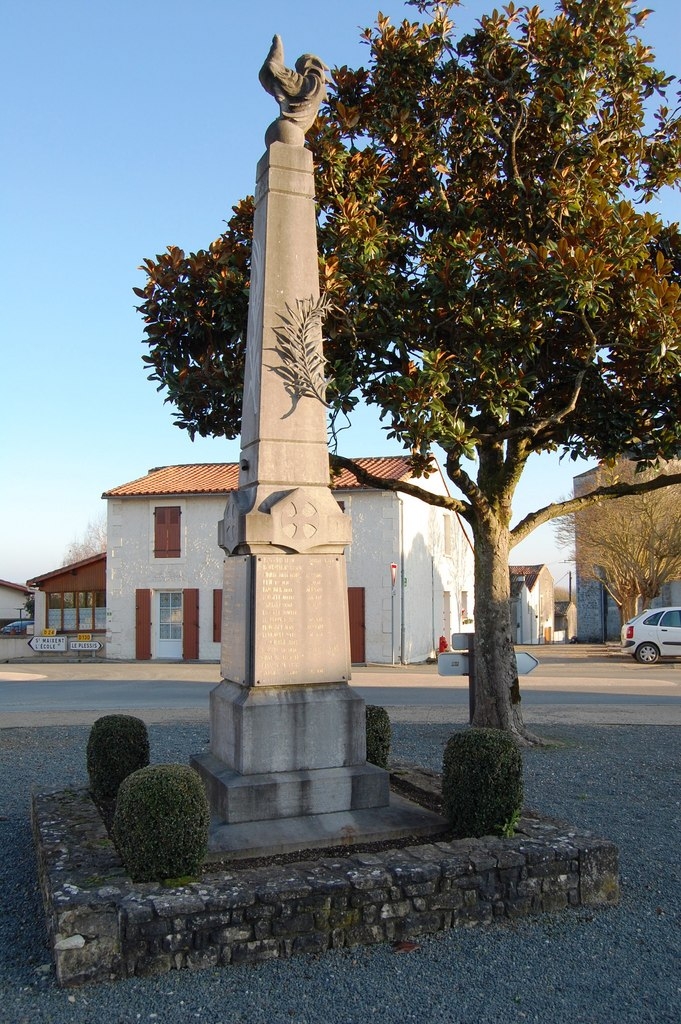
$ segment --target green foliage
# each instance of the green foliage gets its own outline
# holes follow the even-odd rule
[[[428,475],[433,445],[444,451],[446,474],[460,496],[443,500],[473,527],[476,563],[476,629],[492,654],[478,659],[475,685],[488,695],[476,705],[494,727],[509,727],[509,695],[517,691],[509,614],[491,612],[508,606],[508,550],[541,524],[574,509],[561,501],[531,512],[511,529],[514,493],[530,455],[546,452],[610,459],[622,455],[639,462],[674,457],[681,446],[678,381],[681,368],[681,233],[656,213],[665,189],[681,187],[681,120],[670,79],[637,34],[649,11],[636,12],[630,0],[561,0],[550,17],[537,6],[504,6],[481,18],[475,30],[457,39],[449,15],[456,2],[412,1],[423,19],[394,25],[382,14],[365,33],[366,66],[333,68],[328,101],[307,137],[315,162],[321,290],[330,305],[324,326],[326,369],[313,377],[326,392],[333,438],[361,400],[377,406],[388,435],[409,450],[414,473]],[[136,291],[145,325],[149,374],[177,410],[176,424],[194,434],[235,437],[239,432],[249,283],[253,202],[239,202],[224,232],[209,248],[187,256],[177,246],[143,264],[147,283]],[[443,496],[412,487],[425,501],[442,504]],[[402,483],[364,479],[365,484],[405,488]],[[513,711],[519,734],[520,709],[516,700]]]
[[[366,735],[367,761],[387,770],[390,752],[392,735],[390,719],[385,709],[379,706],[366,705]]]
[[[443,812],[453,825],[456,837],[476,837],[492,834],[507,836],[512,834],[521,812],[523,800],[522,759],[517,745],[507,733],[494,729],[470,729],[453,735],[448,742],[444,751],[442,784]]]
[[[149,763],[149,742],[146,724],[140,719],[130,715],[115,714],[102,717],[95,721],[90,732],[87,745],[86,759],[91,791],[97,800],[104,801],[115,799],[120,785],[126,777]]]
[[[148,881],[194,877],[200,873],[207,847],[210,813],[204,787],[197,773],[189,765],[163,764],[143,768],[129,776],[120,786],[113,825],[113,839],[128,871],[134,881]]]
[[[328,397],[337,412],[350,413],[359,394],[381,408],[389,433],[407,446],[421,469],[432,443],[442,444],[458,472],[463,458],[512,438],[512,458],[524,462],[531,452],[565,447],[574,455],[629,454],[652,458],[679,443],[675,380],[681,367],[678,269],[679,234],[647,209],[664,189],[681,181],[681,120],[667,97],[672,83],[636,34],[646,15],[634,13],[630,0],[565,0],[554,17],[544,17],[539,7],[506,7],[482,17],[475,31],[456,40],[447,4],[417,3],[425,20],[394,25],[380,14],[374,29],[366,29],[367,66],[334,68],[329,102],[307,138],[315,156],[322,288],[334,306],[327,321]],[[252,200],[238,203],[225,231],[209,248],[187,256],[177,246],[144,264],[147,286],[138,289],[150,350],[144,361],[179,412],[178,424],[193,433],[237,435],[250,265]]]

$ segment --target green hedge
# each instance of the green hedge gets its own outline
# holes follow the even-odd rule
[[[133,772],[149,764],[149,742],[146,724],[140,719],[130,715],[115,714],[102,717],[95,721],[90,732],[87,745],[86,758],[91,791],[98,801],[115,800],[121,782]]]
[[[113,825],[113,839],[128,871],[134,881],[153,881],[199,875],[207,849],[210,813],[205,790],[198,774],[188,766],[176,764],[162,764],[143,768],[129,776],[120,786]]]
[[[489,729],[468,729],[451,737],[444,750],[442,784],[443,812],[451,823],[456,837],[479,837],[485,835],[512,835],[523,806],[523,782],[521,753],[511,736],[499,730]]]
[[[384,708],[379,706],[366,705],[366,757],[368,761],[382,768],[387,769],[391,745],[391,725],[389,717]]]

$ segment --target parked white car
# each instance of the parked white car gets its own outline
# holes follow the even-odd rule
[[[621,650],[630,654],[643,664],[654,664],[661,657],[681,657],[681,607],[664,607],[653,609],[648,609],[632,619],[621,628]]]

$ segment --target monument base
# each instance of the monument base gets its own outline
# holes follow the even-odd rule
[[[395,794],[391,794],[389,804],[382,807],[361,810],[309,815],[273,820],[228,824],[213,823],[210,830],[207,862],[236,861],[301,851],[379,842],[390,842],[407,837],[435,836],[446,831],[449,826],[446,819]]]
[[[211,753],[193,755],[189,763],[200,774],[206,789],[213,818],[222,823],[266,822],[268,828],[273,820],[311,815],[326,815],[334,812],[381,808],[390,802],[389,776],[386,771],[368,763],[343,767],[243,775],[230,768]]]
[[[264,822],[388,807],[390,799],[389,772],[366,762],[365,702],[346,682],[317,685],[274,686],[245,686],[226,679],[210,693],[211,751],[193,756],[190,762],[204,782],[214,820],[223,824]]]
[[[211,753],[226,766],[245,776],[305,770],[312,770],[363,764],[366,759],[365,701],[345,682],[309,685],[247,686],[226,679],[210,692]]]

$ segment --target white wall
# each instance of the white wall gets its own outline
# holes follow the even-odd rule
[[[554,625],[554,581],[549,569],[543,565],[531,591],[524,584],[520,589],[517,601],[512,604],[517,614],[517,629],[515,642],[523,645],[545,643],[545,627],[549,627],[553,639]]]
[[[458,517],[444,509],[426,504],[419,499],[404,494],[402,498],[403,512],[404,563],[404,607],[403,654],[405,663],[422,661],[436,654],[440,635],[450,642],[452,633],[472,628],[463,625],[461,595],[468,592],[471,607],[473,602],[473,554]],[[445,601],[446,592],[450,597]]]
[[[220,660],[220,645],[213,642],[213,616],[212,591],[222,585],[222,570],[224,554],[217,544],[217,523],[224,513],[225,498],[221,496],[202,496],[190,498],[142,498],[108,499],[107,607],[107,654],[111,659],[133,659],[135,655],[135,590],[139,588],[153,590],[182,590],[188,587],[199,587],[199,659],[204,660]],[[181,558],[154,558],[154,509],[162,505],[178,506],[182,509],[181,524]],[[156,657],[155,634],[152,610],[152,657]]]
[[[353,542],[347,553],[348,587],[364,587],[366,623],[365,652],[367,661],[380,663],[424,661],[435,654],[439,636],[461,630],[461,591],[469,593],[469,611],[473,602],[473,554],[456,515],[411,497],[384,491],[351,489],[334,492],[352,518]],[[224,514],[225,497],[219,496],[108,499],[107,609],[107,657],[126,660],[135,658],[135,589],[176,590],[199,587],[199,659],[220,660],[220,645],[212,642],[212,591],[222,586],[224,554],[217,544],[217,524]],[[154,508],[160,505],[181,506],[182,552],[180,559],[154,559]],[[444,493],[444,481],[437,473],[422,485]],[[397,583],[393,599],[390,572],[390,563],[398,564]],[[445,622],[445,592],[449,592],[449,622]],[[449,552],[445,552],[446,536],[445,519],[449,519]],[[152,658],[156,653],[152,601]]]
[[[12,621],[21,619],[25,619],[30,617],[24,607],[27,595],[20,591],[13,588],[0,585],[0,619],[6,619]]]
[[[421,662],[434,655],[441,634],[449,640],[452,632],[468,628],[461,621],[461,594],[468,592],[470,613],[473,603],[473,554],[457,516],[408,495],[359,489],[335,492],[352,518],[353,542],[347,556],[348,586],[365,587],[366,661],[378,663]],[[443,479],[435,476],[419,483],[437,492],[444,493]],[[395,593],[393,598],[390,567],[392,562],[398,566]]]

